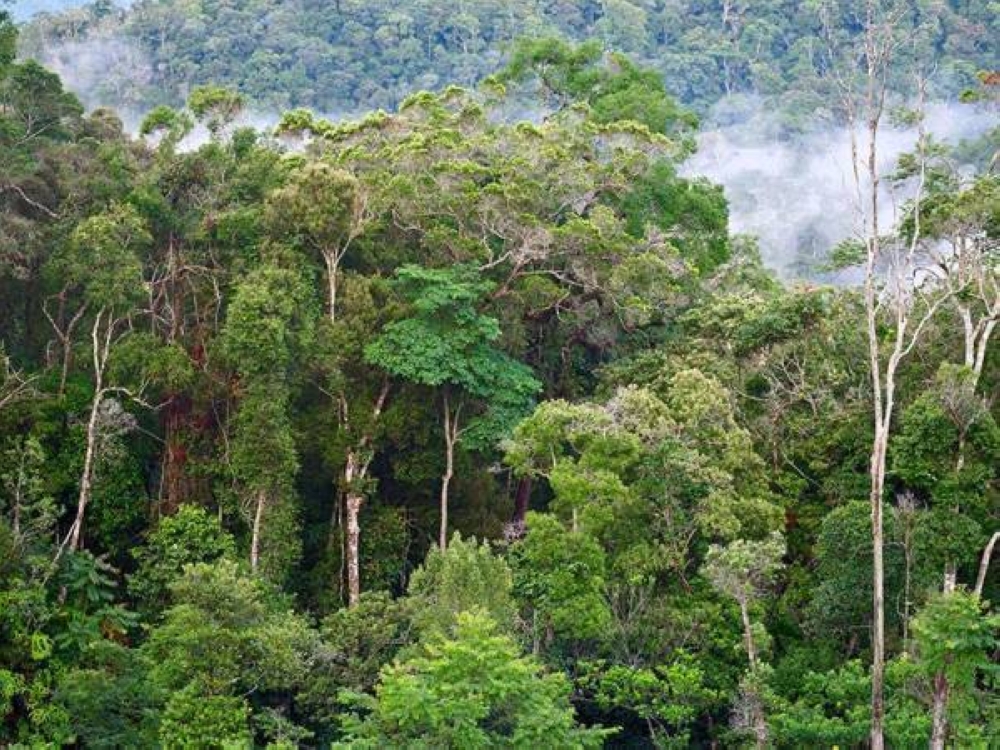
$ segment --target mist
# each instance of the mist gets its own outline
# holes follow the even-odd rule
[[[701,175],[724,187],[730,206],[730,231],[758,237],[763,262],[783,278],[826,278],[820,269],[831,247],[856,234],[860,223],[850,157],[850,133],[846,127],[826,127],[792,135],[761,99],[739,95],[719,102],[705,120],[697,152],[682,167],[683,175]],[[105,72],[110,69],[129,69],[137,89],[153,77],[148,59],[135,45],[114,35],[103,34],[98,37],[52,45],[43,50],[41,62],[58,73],[89,109],[112,103],[129,131],[135,133],[144,115],[128,83],[111,90]],[[996,124],[996,114],[954,102],[935,102],[926,107],[925,128],[939,141],[954,143],[981,135]],[[900,155],[915,148],[917,129],[892,127],[886,118],[879,138],[880,173],[890,173]],[[254,111],[243,114],[238,124],[268,131],[281,119],[279,113]],[[905,193],[895,195],[885,186],[880,221],[890,227]],[[517,116],[536,121],[543,118],[543,111],[521,104],[498,115],[502,120]],[[208,140],[208,132],[199,127],[180,146],[193,150]],[[320,116],[337,121],[360,113],[337,110],[337,102],[330,102],[330,111]]]
[[[822,275],[818,268],[834,245],[857,234],[861,219],[852,169],[850,129],[831,127],[789,137],[759,101],[743,100],[743,106],[734,116],[731,102],[721,102],[708,120],[711,124],[699,136],[699,150],[683,167],[684,174],[704,176],[724,187],[729,201],[731,232],[757,236],[764,262],[784,278],[813,278]],[[936,140],[951,143],[976,137],[997,124],[995,115],[958,103],[936,102],[926,106],[925,128]],[[879,136],[880,174],[891,173],[900,155],[914,149],[918,136],[917,129],[895,127],[885,122]],[[883,180],[880,223],[887,227],[893,225],[906,192],[893,192]],[[857,141],[866,148],[867,138],[860,133]]]

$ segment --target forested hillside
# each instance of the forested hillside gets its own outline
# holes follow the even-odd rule
[[[996,53],[996,16],[986,4],[935,5],[914,34],[916,6],[776,4],[752,24],[749,6],[652,3],[476,3],[177,3],[142,1],[123,16],[106,4],[29,26],[22,49],[114,38],[139,45],[151,76],[134,87],[116,70],[106,81],[130,107],[149,107],[133,136],[110,108],[87,111],[53,71],[16,54],[18,29],[0,13],[0,746],[170,748],[992,747],[1000,743],[998,694],[1000,470],[1000,181],[997,138],[1000,74],[982,69]],[[701,109],[727,90],[760,91],[826,110],[852,137],[856,200],[856,231],[823,259],[847,281],[841,286],[783,284],[764,264],[755,239],[731,234],[725,191],[687,173]],[[968,110],[995,123],[985,137],[953,148],[926,132],[925,103],[935,93],[961,91]],[[892,122],[904,122],[914,137],[886,169],[877,137]],[[253,106],[304,105],[264,132],[240,124]],[[551,27],[598,43],[515,35]],[[334,121],[323,110],[386,106]]]
[[[415,90],[472,84],[500,69],[515,38],[557,35],[580,41],[592,38],[657,70],[671,93],[701,113],[725,95],[743,93],[773,99],[793,123],[829,113],[830,37],[856,40],[865,20],[855,7],[791,0],[742,1],[640,0],[357,0],[315,1],[138,0],[125,12],[106,0],[60,15],[41,18],[24,31],[23,52],[65,72],[90,102],[141,111],[158,104],[181,105],[193,84],[226,84],[245,94],[257,111],[304,106],[335,114],[394,107]],[[990,1],[907,2],[898,22],[910,32],[897,57],[935,68],[933,96],[952,96],[973,84],[976,70],[1000,68],[1000,14]],[[904,68],[896,68],[897,81],[905,78]]]

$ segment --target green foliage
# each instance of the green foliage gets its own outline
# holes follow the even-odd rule
[[[413,623],[421,637],[433,632],[451,633],[459,614],[480,609],[501,627],[509,628],[514,618],[514,604],[511,596],[512,580],[511,572],[506,562],[492,553],[487,542],[479,543],[473,538],[465,541],[456,532],[445,551],[435,548],[430,551],[422,566],[412,574],[408,589]]]
[[[177,111],[165,105],[161,105],[150,110],[141,123],[139,129],[140,136],[160,136],[162,145],[174,147],[182,141],[192,130],[194,123],[186,113]]]
[[[56,655],[71,662],[92,645],[106,638],[123,639],[136,624],[137,617],[116,602],[117,581],[115,577],[118,572],[110,564],[85,550],[65,555],[58,572],[57,582],[61,592],[65,591],[64,600],[53,622],[52,646]]]
[[[251,694],[266,707],[269,695],[296,691],[308,673],[309,656],[314,649],[315,635],[302,618],[286,608],[284,602],[259,579],[243,575],[234,562],[223,559],[213,564],[202,563],[186,566],[184,576],[170,585],[174,605],[165,612],[161,623],[152,630],[141,651],[151,665],[148,674],[150,689],[166,698],[160,732],[162,741],[172,742],[196,736],[189,731],[222,732],[225,738],[244,739],[249,708],[243,695]]]
[[[688,654],[680,654],[674,663],[648,668],[614,664],[609,665],[602,662],[582,663],[583,675],[580,682],[584,689],[593,694],[593,699],[603,711],[613,710],[630,713],[653,726],[652,739],[660,747],[687,747],[691,740],[690,731],[700,712],[710,706],[719,697],[706,686],[704,672]]]
[[[194,88],[188,96],[187,106],[197,119],[204,122],[209,130],[214,135],[218,135],[221,130],[231,124],[244,108],[246,100],[240,94],[218,86],[207,85]]]
[[[309,715],[311,724],[316,726],[319,739],[328,740],[339,735],[340,717],[345,707],[340,694],[344,689],[353,693],[372,693],[378,681],[380,671],[416,639],[410,620],[412,608],[409,598],[393,599],[383,592],[365,592],[356,606],[338,610],[324,619],[320,626],[320,641],[314,653],[310,674],[296,697],[296,701]]]
[[[167,606],[169,586],[183,575],[185,566],[196,563],[210,563],[222,558],[232,558],[235,554],[235,544],[233,539],[220,525],[217,517],[210,515],[205,509],[190,505],[183,505],[175,515],[162,519],[159,525],[151,531],[145,543],[132,552],[138,566],[129,580],[129,590],[143,609],[156,613]]]
[[[236,288],[227,316],[223,337],[227,353],[242,376],[253,381],[261,379],[283,379],[295,361],[301,358],[311,344],[315,323],[315,311],[313,307],[311,291],[300,274],[286,269],[266,265],[252,271]]]
[[[56,256],[54,272],[70,287],[78,288],[84,301],[97,309],[125,308],[138,299],[141,292],[142,270],[138,254],[150,244],[151,238],[141,217],[132,206],[118,204],[103,214],[91,217],[78,226],[61,254]]]
[[[0,69],[10,65],[14,62],[16,54],[17,36],[17,28],[12,21],[7,11],[0,11]]]
[[[619,53],[606,57],[597,41],[575,46],[555,38],[521,40],[514,49],[507,67],[497,76],[500,81],[515,81],[537,76],[546,93],[561,102],[588,102],[595,123],[608,124],[623,121],[635,121],[655,133],[682,136],[697,127],[697,117],[683,109],[665,92],[661,75],[654,70],[641,68]]]
[[[984,726],[989,723],[988,695],[997,678],[997,667],[991,657],[1000,642],[1000,616],[987,613],[987,607],[974,595],[961,590],[932,597],[914,619],[912,625],[915,645],[917,670],[933,685],[936,679],[946,679],[949,689],[946,708],[947,718],[954,734],[954,742],[961,744],[989,743],[995,738],[996,727]]]
[[[529,514],[527,519],[528,533],[512,550],[511,560],[514,573],[514,595],[527,611],[526,620],[531,624],[532,636],[537,643],[557,638],[564,640],[585,640],[601,638],[611,617],[604,596],[606,558],[599,544],[585,532],[567,530],[554,517],[538,514]]]
[[[89,647],[78,663],[61,676],[53,696],[54,703],[63,707],[72,720],[72,725],[76,740],[89,746],[106,748],[149,745],[156,742],[155,713],[155,696],[151,694],[145,681],[147,665],[136,651],[110,641],[99,641]]]
[[[817,577],[818,582],[810,607],[810,614],[815,632],[835,633],[842,636],[858,629],[860,623],[870,621],[872,604],[871,590],[872,550],[870,508],[866,502],[855,501],[834,509],[823,520],[816,545]],[[885,547],[885,587],[887,600],[895,600],[901,588],[904,571],[901,550],[895,545]],[[886,538],[898,538],[892,514],[886,512],[884,516]],[[891,623],[897,616],[895,608],[887,608],[887,615]]]
[[[364,349],[367,361],[403,379],[427,386],[455,387],[483,405],[469,426],[466,441],[475,446],[487,447],[496,443],[527,411],[541,386],[529,368],[491,345],[501,336],[498,321],[476,309],[492,287],[470,268],[435,269],[407,266],[396,271],[400,292],[413,308],[412,316],[387,324],[379,338]]]
[[[744,603],[765,595],[782,567],[781,559],[785,553],[785,543],[779,532],[775,532],[770,538],[760,541],[736,540],[725,546],[712,545],[706,557],[705,573],[714,586],[722,593]]]
[[[683,175],[696,121],[677,100],[705,111],[720,97],[748,93],[775,119],[778,140],[808,112],[837,117],[828,63],[850,84],[857,62],[837,55],[859,39],[854,8],[795,4],[469,2],[205,3],[140,0],[121,10],[104,1],[23,27],[22,58],[98,45],[129,62],[99,72],[104,91],[149,112],[135,140],[108,109],[89,114],[41,64],[13,59],[14,27],[0,19],[0,746],[597,747],[617,724],[622,746],[738,746],[765,717],[775,747],[855,746],[868,736],[872,545],[868,502],[872,399],[862,293],[854,286],[789,285],[766,269],[753,238],[730,237],[723,191]],[[947,683],[950,744],[973,747],[996,745],[996,611],[963,591],[975,579],[999,499],[995,340],[996,132],[952,150],[931,142],[928,162],[904,153],[892,181],[924,176],[920,232],[951,273],[922,277],[921,295],[940,303],[897,375],[885,502],[887,745],[912,748],[928,741],[932,693]],[[939,64],[932,96],[967,86],[997,30],[982,4],[909,7],[895,61]],[[287,112],[273,135],[238,126],[243,111],[271,104],[377,103],[387,108],[334,123],[303,109]],[[447,487],[462,531],[445,553],[428,544]],[[88,436],[93,473],[79,550],[64,544],[78,505]],[[358,540],[363,596],[343,610],[348,542]],[[886,232],[886,248],[915,238],[915,203]],[[943,571],[955,569],[959,592],[938,597]],[[61,57],[60,67],[88,76],[87,60]],[[908,78],[893,71],[888,113]],[[983,77],[981,106],[989,112],[995,80]],[[857,247],[841,247],[840,262],[857,261]],[[188,138],[197,119],[212,137]],[[742,111],[730,99],[717,118]]]
[[[855,4],[846,3],[825,10],[835,31],[827,30],[817,6],[773,0],[740,8],[691,2],[656,4],[619,0],[597,3],[566,3],[549,0],[479,0],[451,8],[417,0],[299,4],[284,10],[269,0],[252,0],[236,8],[209,4],[196,8],[163,0],[142,0],[122,14],[95,6],[71,11],[72,16],[41,16],[25,30],[22,43],[29,54],[43,59],[63,41],[84,38],[98,47],[119,40],[137,49],[127,69],[105,71],[99,87],[115,93],[115,105],[133,104],[141,110],[160,103],[178,105],[192,86],[221,83],[243,93],[258,106],[272,110],[306,106],[322,112],[336,102],[345,110],[389,108],[419,88],[440,88],[453,81],[467,85],[495,72],[510,60],[507,51],[523,36],[534,41],[513,58],[571,67],[578,88],[601,81],[615,65],[599,66],[604,48],[619,50],[649,66],[684,101],[705,111],[725,94],[752,94],[775,99],[789,111],[788,120],[830,108],[833,95],[823,84],[824,60],[815,51],[857,40],[860,31]],[[900,54],[900,69],[912,61],[936,59],[942,73],[934,81],[946,94],[982,89],[975,72],[998,67],[989,41],[998,28],[989,3],[909,7],[900,30],[911,43]],[[577,47],[549,39],[596,40]],[[905,86],[905,74],[895,70],[891,83]]]
[[[358,706],[369,712],[366,716],[356,715],[345,720],[346,738],[339,747],[432,747],[439,746],[486,747],[490,746],[579,748],[600,746],[607,731],[577,727],[568,699],[569,685],[562,675],[544,673],[538,662],[522,655],[513,640],[497,633],[495,624],[483,613],[464,613],[458,617],[453,637],[430,638],[419,652],[384,669],[374,698],[357,696]]]
[[[245,699],[237,696],[201,695],[195,690],[186,688],[172,694],[165,707],[159,733],[159,740],[166,747],[186,747],[194,745],[213,747],[245,747],[251,745],[251,735],[248,724],[249,709]]]

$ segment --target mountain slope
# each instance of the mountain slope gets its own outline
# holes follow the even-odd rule
[[[237,87],[263,109],[306,106],[328,112],[390,107],[416,89],[432,89],[451,82],[470,84],[497,69],[512,41],[520,36],[559,35],[574,39],[595,38],[656,68],[682,102],[703,111],[726,94],[743,93],[781,98],[782,109],[793,115],[809,115],[828,106],[829,95],[817,81],[828,61],[826,36],[816,7],[791,0],[767,0],[758,3],[685,0],[465,0],[447,4],[432,0],[288,0],[196,0],[140,0],[127,11],[112,12],[105,1],[68,16],[40,19],[24,30],[22,50],[60,70],[89,102],[143,110],[154,104],[178,104],[192,85],[211,82]],[[913,11],[903,22],[918,30],[901,56],[917,62],[935,61],[935,94],[950,95],[973,83],[975,69],[1000,67],[1000,21],[988,2],[951,0]],[[844,41],[856,32],[855,11],[845,2],[837,25]],[[77,75],[81,57],[97,58],[90,77]]]

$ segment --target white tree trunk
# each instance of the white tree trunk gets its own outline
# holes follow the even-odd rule
[[[348,603],[351,608],[359,604],[361,591],[360,576],[360,528],[359,519],[363,498],[358,492],[348,492],[346,499],[347,514],[346,518],[347,536],[347,553]]]
[[[260,547],[264,509],[266,502],[266,492],[260,489],[257,493],[255,510],[252,527],[252,533],[250,555],[251,570],[256,573],[259,567],[260,551]]]
[[[337,283],[337,276],[342,255],[335,249],[322,252],[327,272],[327,279],[328,313],[331,323],[336,323]]]
[[[86,434],[86,444],[83,469],[81,473],[76,514],[69,535],[69,552],[76,552],[81,544],[83,523],[92,492],[99,427],[99,409],[105,394],[103,378],[109,352],[113,325],[113,321],[109,320],[107,333],[102,342],[101,331],[101,324],[105,314],[104,309],[96,315],[92,330],[93,359],[95,388],[91,404]]]
[[[445,470],[442,476],[442,481],[440,497],[440,513],[439,546],[442,551],[447,548],[448,531],[449,488],[454,472],[454,449],[458,438],[459,410],[451,411],[449,395],[446,389],[443,399],[443,423],[445,438]]]

